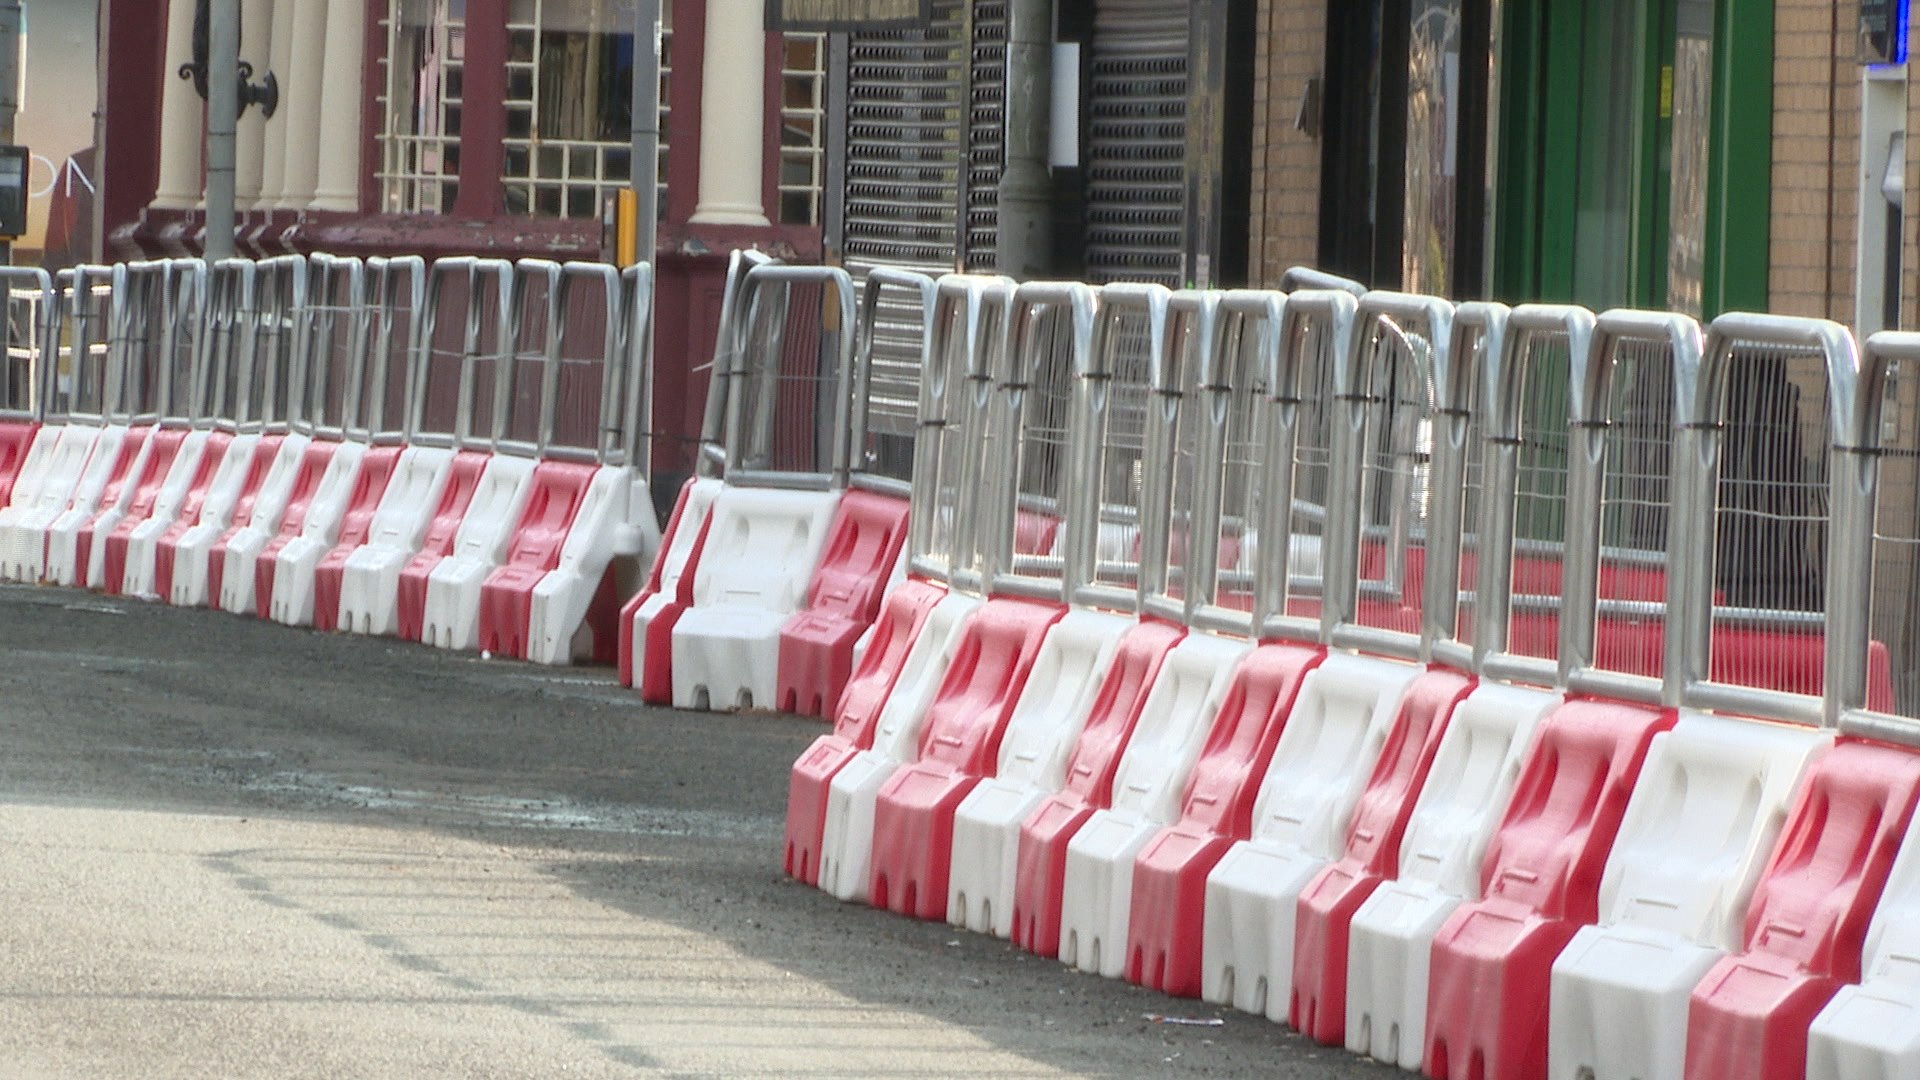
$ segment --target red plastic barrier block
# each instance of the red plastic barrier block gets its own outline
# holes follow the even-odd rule
[[[338,443],[315,439],[304,450],[278,533],[256,555],[254,564],[256,615],[262,619],[270,618],[271,603],[278,553],[300,534],[321,480],[329,466]]]
[[[109,594],[119,594],[122,590],[127,552],[134,528],[150,517],[169,470],[188,433],[182,429],[159,429],[152,436],[152,449],[138,477],[133,480],[134,488],[125,514],[105,539],[104,590]]]
[[[1110,806],[1113,777],[1166,656],[1186,635],[1185,628],[1147,618],[1123,637],[1068,764],[1063,789],[1043,801],[1021,826],[1016,863],[1015,893],[1011,915],[1013,942],[1034,953],[1051,957],[1058,954],[1067,847],[1073,836],[1095,811]]]
[[[40,426],[36,423],[26,422],[0,422],[0,508],[8,505],[15,480]]]
[[[634,620],[643,603],[662,590],[662,568],[684,524],[688,503],[697,478],[690,477],[680,489],[645,582],[640,590],[622,606],[618,620],[618,671],[622,686],[634,687],[635,649]],[[690,603],[691,575],[687,575],[680,585],[686,602]],[[663,658],[670,655],[670,639],[662,638]],[[653,654],[647,654],[651,668]]]
[[[1065,613],[1059,606],[1016,599],[994,599],[982,606],[966,624],[955,653],[923,723],[916,762],[895,772],[881,789],[876,800],[868,893],[874,906],[925,919],[942,919],[946,914],[954,813],[960,801],[997,766],[1000,741],[1048,629]]]
[[[1686,1068],[1688,1080],[1772,1080],[1805,1075],[1808,1025],[1843,984],[1859,982],[1866,932],[1920,795],[1920,753],[1843,737],[1811,765],[1746,913],[1744,952],[1722,958],[1694,990],[1689,1005]]]
[[[405,449],[396,445],[370,448],[363,456],[346,512],[343,516],[336,544],[316,565],[314,583],[315,593],[314,626],[317,630],[337,630],[339,604],[346,562],[353,552],[365,543],[380,501]]]
[[[831,780],[857,752],[871,747],[883,705],[931,611],[946,595],[945,588],[912,576],[888,594],[873,639],[852,682],[842,696],[832,733],[817,738],[791,769],[783,865],[785,873],[810,885],[817,885]]]
[[[1595,922],[1603,868],[1652,737],[1676,723],[1674,711],[1584,699],[1566,702],[1545,718],[1482,868],[1482,900],[1461,905],[1442,926],[1432,945],[1428,994],[1428,1027],[1423,1070],[1440,1080],[1545,1076],[1547,1061],[1548,1007],[1551,965],[1580,926]]]
[[[1016,511],[1015,542],[1015,553],[1020,554],[1046,555],[1052,553],[1057,540],[1060,523],[1059,519],[1051,515],[1021,509]]]
[[[482,587],[479,620],[480,649],[502,656],[526,658],[533,590],[546,575],[558,566],[561,550],[597,468],[594,464],[542,461],[533,469],[530,494],[501,566],[491,572]]]
[[[1249,837],[1252,821],[1252,808],[1304,677],[1326,657],[1323,649],[1274,642],[1257,647],[1242,660],[1183,793],[1181,819],[1158,833],[1136,857],[1133,871],[1125,975],[1128,981],[1182,997],[1199,996],[1202,968],[1201,938],[1207,876],[1234,842]]]
[[[420,552],[402,569],[397,586],[397,608],[400,638],[419,641],[423,630],[428,577],[432,570],[451,550],[457,532],[489,457],[479,451],[463,451],[455,454],[441,500],[425,534]]]
[[[792,616],[781,630],[778,659],[778,707],[786,711],[819,716],[835,706],[851,672],[854,643],[875,619],[891,571],[899,559],[906,535],[910,504],[906,500],[853,489],[843,496],[828,534],[803,608]]]
[[[1288,1021],[1295,1029],[1323,1043],[1344,1046],[1349,930],[1354,914],[1380,883],[1397,873],[1402,839],[1454,709],[1471,693],[1476,681],[1466,674],[1432,667],[1407,686],[1381,753],[1349,823],[1343,858],[1323,869],[1302,892],[1296,909],[1294,963]]]

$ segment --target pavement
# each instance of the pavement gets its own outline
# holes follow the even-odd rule
[[[1324,1080],[1405,1075],[1302,1039],[1268,1021],[1078,973],[990,938],[847,904],[786,880],[778,868],[788,766],[824,727],[792,716],[695,714],[644,707],[604,669],[553,669],[58,589],[0,586],[0,957],[0,1080],[75,1077],[1252,1077]]]

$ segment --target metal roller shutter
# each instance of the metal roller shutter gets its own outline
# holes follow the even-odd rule
[[[847,119],[843,244],[847,267],[864,289],[866,270],[882,264],[938,275],[959,267],[990,272],[996,265],[998,188],[1004,160],[1007,0],[975,0],[970,17],[964,0],[935,0],[929,28],[851,35],[848,44]],[[870,426],[879,434],[912,435],[919,379],[917,363],[920,340],[917,308],[885,300],[877,319]]]
[[[1188,5],[1151,0],[1097,0],[1090,58],[1087,161],[1087,271],[1092,282],[1145,281],[1177,287],[1185,283],[1186,113],[1190,13]]]

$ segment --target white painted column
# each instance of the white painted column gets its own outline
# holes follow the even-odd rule
[[[242,209],[253,209],[261,193],[268,122],[258,105],[243,111],[236,127],[236,205]],[[273,69],[271,44],[274,15],[274,0],[243,0],[243,38],[241,44],[241,59],[251,64],[254,70],[253,83],[260,84]]]
[[[692,223],[768,226],[763,206],[765,36],[763,0],[709,0],[707,5],[701,93],[698,201]]]
[[[202,198],[203,118],[204,106],[191,81],[177,77],[181,65],[191,62],[195,0],[172,0],[168,13],[161,109],[158,185],[152,204],[155,208],[182,209],[196,206]]]
[[[262,154],[262,179],[257,199],[253,202],[256,209],[272,209],[285,193],[286,148],[288,139],[289,97],[292,87],[289,77],[289,66],[292,50],[296,0],[273,0],[270,41],[270,67],[275,73],[280,86],[281,100],[275,116],[265,124]]]
[[[303,210],[313,199],[318,183],[319,144],[321,136],[322,97],[332,58],[326,48],[328,7],[354,7],[342,3],[322,4],[307,0],[294,5],[291,57],[283,83],[282,107],[286,118],[286,139],[283,190],[275,205],[280,210]],[[357,117],[346,120],[358,131]]]
[[[318,169],[316,194],[310,205],[314,210],[355,211],[359,206],[362,97],[364,85],[365,3],[334,3],[328,6],[325,31],[325,73],[320,112],[325,118],[318,134]]]

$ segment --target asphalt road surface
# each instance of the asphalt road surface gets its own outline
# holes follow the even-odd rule
[[[643,707],[603,669],[558,670],[55,589],[0,588],[0,1077],[1052,1077],[1057,1076],[1380,1077],[1405,1075],[1308,1042],[1267,1021],[1081,974],[989,938],[845,904],[783,878],[778,865],[788,766],[822,727],[793,717],[699,715]]]

